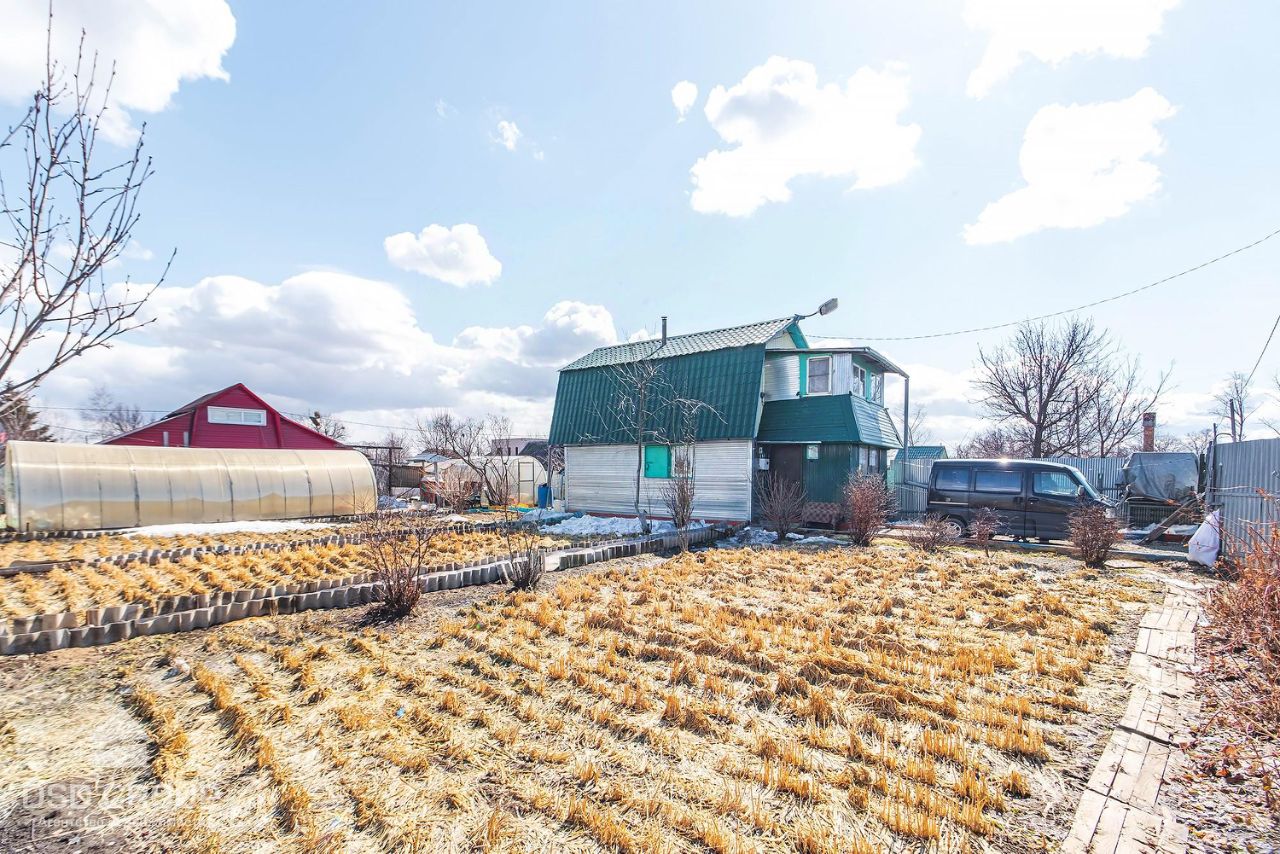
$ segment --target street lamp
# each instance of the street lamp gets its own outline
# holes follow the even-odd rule
[[[835,311],[838,307],[838,298],[830,298],[821,304],[817,310],[805,315],[795,315],[796,319],[805,319],[817,315],[825,316]]]

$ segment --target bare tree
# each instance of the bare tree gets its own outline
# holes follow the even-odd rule
[[[437,500],[457,514],[465,511],[479,491],[478,481],[470,470],[461,463],[439,463],[437,467],[438,473],[433,485]]]
[[[1246,435],[1245,426],[1247,418],[1253,415],[1256,410],[1254,406],[1249,377],[1240,372],[1233,372],[1226,380],[1224,386],[1215,396],[1215,407],[1212,414],[1220,416],[1228,426],[1231,442],[1243,441]]]
[[[50,442],[56,440],[50,425],[46,424],[40,413],[31,407],[29,399],[24,395],[6,390],[0,393],[0,422],[3,426],[4,441],[15,440]]]
[[[698,399],[684,396],[667,378],[665,360],[642,359],[637,361],[610,366],[608,374],[613,393],[603,405],[598,406],[593,413],[598,423],[599,434],[588,438],[633,445],[636,453],[633,486],[633,510],[644,532],[649,532],[648,516],[642,500],[646,445],[672,445],[683,441],[692,445],[699,433],[698,426],[703,417],[721,417],[714,407]]]
[[[143,158],[143,133],[122,161],[104,163],[97,136],[105,121],[114,71],[100,85],[96,57],[85,60],[82,45],[74,67],[67,69],[51,57],[53,15],[50,7],[44,76],[21,120],[0,138],[0,316],[0,383],[16,394],[28,393],[52,372],[86,352],[110,345],[114,338],[147,323],[139,311],[164,275],[153,285],[108,284],[103,273],[124,255],[139,220],[137,203],[144,184],[152,174],[151,158]]]
[[[94,426],[93,437],[100,441],[133,431],[149,423],[149,419],[145,416],[139,407],[117,401],[106,386],[100,385],[93,390],[88,400],[89,420]]]
[[[974,384],[981,404],[1011,438],[1013,447],[1025,447],[1027,457],[1093,453],[1104,456],[1115,453],[1140,430],[1141,416],[1155,405],[1165,389],[1168,374],[1162,374],[1154,387],[1145,387],[1141,379],[1140,361],[1126,356],[1106,331],[1097,329],[1091,320],[1073,318],[1055,326],[1045,321],[1022,324],[1010,341],[988,351],[979,350],[979,376]]]
[[[483,498],[491,505],[504,506],[509,503],[516,485],[511,444],[512,430],[510,420],[503,416],[491,415],[481,418],[459,418],[449,413],[442,413],[419,423],[417,428],[422,444],[429,450],[455,459],[473,473]]]
[[[917,447],[932,444],[934,437],[928,423],[928,410],[924,407],[917,407],[910,417],[907,431],[908,443],[910,447]]]
[[[1099,361],[1085,381],[1083,390],[1088,396],[1080,398],[1080,427],[1076,428],[1077,442],[1076,455],[1108,457],[1124,455],[1124,451],[1141,433],[1143,415],[1153,409],[1165,391],[1169,380],[1168,371],[1160,374],[1154,387],[1143,386],[1139,359],[1114,352]]]
[[[308,417],[310,427],[323,435],[342,443],[347,438],[348,432],[346,424],[330,415],[314,409]]]
[[[1213,432],[1211,428],[1202,428],[1202,429],[1186,433],[1180,441],[1181,446],[1180,450],[1184,450],[1202,456],[1206,453],[1213,440]]]
[[[991,427],[961,442],[955,449],[956,458],[982,459],[1023,458],[1029,456],[1029,451],[1022,437],[1009,430],[999,427]]]

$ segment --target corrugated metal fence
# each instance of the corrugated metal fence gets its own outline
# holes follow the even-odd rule
[[[1266,536],[1280,519],[1280,438],[1220,444],[1213,449],[1214,469],[1209,499],[1209,507],[1220,510],[1224,552],[1234,556],[1242,554],[1255,536]]]
[[[902,461],[895,461],[891,467],[890,478],[895,488],[899,517],[907,518],[924,514],[927,504],[927,485],[931,473],[932,461],[911,461],[906,464],[906,476],[904,480]],[[1101,458],[1051,457],[1039,459],[1042,461],[1069,465],[1077,468],[1090,484],[1106,497],[1117,498],[1126,458]]]

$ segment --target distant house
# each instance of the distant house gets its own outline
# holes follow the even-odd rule
[[[346,449],[344,444],[300,423],[287,418],[242,384],[237,384],[203,396],[177,409],[155,422],[129,432],[104,440],[101,444],[208,448],[261,449]]]
[[[743,522],[752,518],[755,476],[760,470],[801,484],[807,499],[807,522],[833,523],[839,518],[841,489],[853,471],[885,473],[888,451],[900,447],[897,431],[884,406],[884,375],[905,373],[875,351],[840,338],[811,344],[804,336],[797,316],[730,328],[599,348],[561,369],[549,442],[564,447],[566,509],[613,515],[633,515],[636,468],[641,469],[641,510],[657,517],[665,514],[661,490],[685,450],[672,429],[673,412],[653,412],[644,432],[643,459],[638,459],[635,431],[618,425],[620,395],[626,396],[624,376],[638,363],[652,363],[672,396],[706,405],[694,419],[692,454],[695,483],[695,518]]]
[[[911,462],[931,463],[939,459],[948,459],[948,454],[945,447],[941,445],[920,445],[908,447],[905,452],[905,459]],[[898,451],[894,456],[894,462],[904,458],[904,451]]]

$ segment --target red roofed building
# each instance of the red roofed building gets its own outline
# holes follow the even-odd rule
[[[237,384],[199,398],[148,425],[103,441],[103,444],[214,448],[271,449],[301,449],[322,450],[347,448],[344,444],[302,424],[285,417],[242,384]]]

